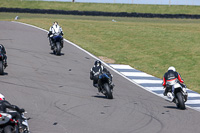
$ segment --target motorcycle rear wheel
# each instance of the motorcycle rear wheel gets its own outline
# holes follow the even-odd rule
[[[175,95],[177,95],[178,103],[177,102],[177,107],[183,110],[185,109],[185,104],[183,98],[183,96],[181,92],[179,92]]]

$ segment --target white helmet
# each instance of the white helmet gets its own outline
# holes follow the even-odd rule
[[[176,71],[175,67],[171,66],[168,68],[168,72],[169,70],[173,70],[175,72]]]
[[[5,100],[5,99],[4,95],[0,93],[0,100]]]

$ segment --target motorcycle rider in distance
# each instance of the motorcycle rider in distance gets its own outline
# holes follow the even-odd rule
[[[7,64],[7,59],[5,47],[1,44],[0,45],[0,53],[3,54],[4,66],[5,67],[9,66]]]
[[[54,37],[54,36],[59,35],[63,36],[64,35],[61,27],[59,26],[57,21],[55,21],[51,27],[50,27],[48,35],[50,43],[51,49],[52,50],[53,50],[55,46]],[[61,46],[63,49],[63,37],[61,40]]]
[[[166,96],[171,99],[171,103],[172,101],[173,103],[174,97],[172,94],[172,86],[167,85],[166,82],[168,81],[177,80],[177,78],[179,82],[182,87],[183,91],[187,94],[186,89],[186,85],[182,83],[184,83],[184,81],[181,77],[181,75],[177,72],[176,71],[175,67],[171,66],[172,67],[169,67],[167,72],[164,74],[163,78],[163,82],[162,86],[164,86],[165,90],[163,94],[165,96]]]
[[[114,84],[112,82],[112,77],[113,77],[107,69],[102,65],[101,66],[101,61],[97,60],[96,60],[93,67],[91,68],[90,73],[90,79],[93,80],[93,86],[99,89],[97,90],[100,92],[101,91],[99,87],[98,87],[98,83],[99,75],[104,72],[105,73],[109,76],[110,80],[109,83],[111,88],[115,87],[114,86]]]
[[[14,105],[12,105],[7,101],[5,99],[4,94],[3,96],[0,92],[0,112],[4,113],[8,113],[9,114],[18,121],[19,130],[23,130],[22,123],[22,118],[21,113],[25,112],[26,111],[22,108],[21,110],[18,106]],[[7,109],[9,109],[17,111],[18,112],[8,112]]]

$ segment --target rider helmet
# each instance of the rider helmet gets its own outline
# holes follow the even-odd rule
[[[5,100],[5,99],[4,95],[0,93],[0,100]]]
[[[94,65],[98,67],[99,66],[101,66],[101,61],[97,60],[98,61],[95,61]]]
[[[58,22],[56,21],[53,23],[56,27],[58,24]]]
[[[168,68],[168,71],[171,70],[175,72],[176,71],[175,67],[171,66]]]

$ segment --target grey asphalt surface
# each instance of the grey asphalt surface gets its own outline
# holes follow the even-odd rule
[[[47,33],[38,29],[16,23],[0,21],[0,42],[6,47],[8,59],[8,68],[5,69],[6,74],[0,77],[0,92],[4,94],[7,100],[14,104],[24,108],[28,113],[25,115],[30,118],[29,123],[31,133],[170,133],[180,132],[183,133],[196,133],[200,132],[200,113],[187,107],[187,110],[180,110],[176,108],[175,104],[169,102],[157,96],[142,89],[111,70],[110,71],[114,76],[113,81],[115,85],[114,92],[114,99],[112,100],[105,99],[103,95],[97,93],[97,89],[92,86],[92,82],[89,78],[89,72],[95,60],[87,54],[78,49],[72,45],[65,42],[62,52],[63,56],[56,56],[51,53],[47,37]]]

